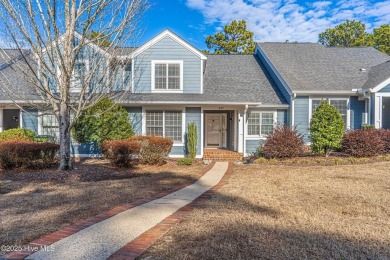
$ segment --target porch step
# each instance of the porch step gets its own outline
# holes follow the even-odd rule
[[[243,157],[243,155],[244,154],[233,151],[225,149],[204,149],[203,154],[203,160],[207,160],[224,161],[241,161]]]

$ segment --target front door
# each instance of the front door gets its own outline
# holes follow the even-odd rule
[[[390,97],[382,97],[382,128],[386,129],[390,129]]]
[[[226,114],[206,114],[206,147],[209,148],[221,148],[226,147]]]

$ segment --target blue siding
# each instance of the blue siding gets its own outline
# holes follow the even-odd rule
[[[131,123],[134,131],[136,135],[142,135],[142,107],[127,107],[126,110],[128,111]]]
[[[361,129],[362,127],[363,119],[363,115],[365,112],[365,101],[360,101],[359,102],[358,97],[350,97],[350,125],[351,129]]]
[[[283,124],[288,124],[288,110],[283,110],[279,109],[281,110],[277,110],[277,123],[282,125]]]
[[[173,146],[172,149],[171,153],[168,155],[185,155],[185,146]]]
[[[246,154],[251,154],[255,153],[260,144],[263,140],[246,140]]]
[[[295,98],[294,107],[294,123],[297,130],[303,135],[304,135],[304,138],[307,142],[309,139],[308,131],[309,125],[309,97],[307,96],[299,96]]]
[[[23,111],[22,114],[22,127],[28,129],[33,130],[37,135],[38,133],[38,116],[37,118],[38,110],[36,109],[26,109],[26,111]]]
[[[168,36],[167,36],[134,58],[134,67],[137,68],[134,72],[134,92],[139,93],[147,93],[151,92],[151,60],[183,60],[183,93],[200,93],[201,79],[201,61],[199,57],[178,43]]]
[[[383,93],[384,92],[390,92],[390,84],[389,84],[383,88],[382,89],[377,92],[379,92]]]
[[[201,155],[201,149],[202,151],[201,142],[201,108],[199,107],[187,107],[186,110],[186,131],[187,133],[187,128],[189,123],[194,122],[196,122],[195,123],[197,127],[197,155]]]
[[[264,66],[274,82],[280,91],[283,97],[284,97],[288,104],[291,104],[291,98],[288,92],[281,81],[278,78],[275,72],[274,72],[264,56],[263,56],[257,49],[256,54],[259,58],[261,62]]]
[[[71,154],[74,155],[81,155],[94,156],[98,156],[102,153],[101,152],[99,145],[95,144],[79,144],[75,143],[71,145]]]

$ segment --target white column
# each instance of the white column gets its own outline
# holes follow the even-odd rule
[[[4,131],[3,130],[3,109],[0,109],[0,132]]]
[[[238,130],[238,147],[237,151],[240,153],[243,153],[244,145],[244,110],[238,110]]]
[[[382,105],[382,96],[380,96],[377,94],[375,94],[375,113],[374,117],[375,121],[374,124],[377,129],[381,128],[382,124]]]

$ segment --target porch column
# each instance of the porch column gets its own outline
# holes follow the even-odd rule
[[[245,114],[243,110],[238,110],[238,123],[238,144],[237,151],[240,153],[244,153],[243,149],[244,149],[244,114]]]
[[[0,109],[0,132],[4,131],[3,130],[3,109]]]

